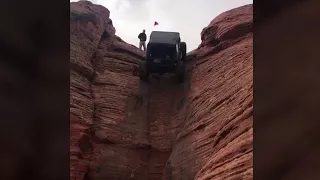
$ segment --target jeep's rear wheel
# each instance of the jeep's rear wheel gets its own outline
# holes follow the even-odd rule
[[[182,61],[185,61],[186,59],[186,57],[187,47],[185,42],[180,42],[180,50],[182,54]]]
[[[185,78],[185,66],[184,62],[180,61],[179,60],[176,70],[176,74],[178,82],[179,83],[180,83],[184,82]]]
[[[141,63],[139,67],[139,74],[140,80],[145,82],[149,80],[149,74],[145,63]]]

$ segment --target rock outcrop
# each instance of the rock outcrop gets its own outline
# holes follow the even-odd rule
[[[252,125],[253,103],[253,68],[252,64],[253,54],[252,50],[253,24],[253,10],[252,5],[246,5],[223,13],[211,21],[208,27],[204,28],[201,34],[202,42],[200,46],[189,55],[196,64],[192,71],[191,82],[188,101],[189,107],[185,124],[183,131],[179,133],[172,156],[182,169],[180,172],[182,179],[217,179],[252,179],[253,175],[252,162],[252,152],[253,130]],[[182,156],[179,154],[188,154],[188,156]]]
[[[198,179],[234,179],[238,177],[252,180],[252,5],[243,6],[226,12],[215,18],[201,34],[202,42],[199,48],[188,54],[188,78],[184,84],[176,84],[171,76],[154,77],[149,85],[141,82],[139,78],[133,75],[133,71],[144,58],[144,53],[132,45],[126,43],[115,35],[115,30],[109,17],[109,11],[105,8],[87,1],[71,3],[70,22],[71,33],[70,38],[70,133],[70,177],[77,180],[88,179],[131,179],[142,180],[181,179],[185,180]]]
[[[70,160],[71,179],[83,179],[90,168],[95,165],[89,164],[96,158],[100,158],[93,163],[103,163],[104,159],[96,156],[100,153],[104,154],[105,149],[111,151],[110,143],[124,143],[131,140],[130,137],[131,133],[137,133],[145,140],[146,129],[135,129],[133,124],[147,121],[143,119],[130,119],[127,109],[130,108],[131,99],[139,99],[138,95],[134,94],[139,86],[139,80],[131,75],[134,67],[143,59],[144,53],[128,44],[115,35],[115,29],[109,16],[109,11],[105,8],[98,5],[94,5],[88,1],[71,3],[70,20],[70,91],[70,126],[71,130],[70,145],[70,151],[71,155]],[[110,166],[115,165],[122,165],[120,159],[112,160],[107,160]],[[121,146],[115,152],[120,153]],[[98,172],[98,167],[91,173]],[[98,164],[95,166],[102,166]]]

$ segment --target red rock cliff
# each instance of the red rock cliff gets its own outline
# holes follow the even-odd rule
[[[177,85],[170,76],[152,79],[150,84],[141,83],[138,77],[133,76],[132,71],[144,57],[143,52],[123,41],[115,35],[115,30],[109,17],[109,11],[104,7],[84,1],[71,3],[70,22],[71,33],[70,38],[70,126],[71,130],[70,145],[70,172],[71,179],[131,179],[142,180],[181,179],[185,180],[198,179],[232,179],[239,177],[246,179],[252,179],[252,5],[245,6],[226,12],[215,18],[201,34],[202,42],[198,49],[194,50],[188,57],[188,80],[183,84]]]

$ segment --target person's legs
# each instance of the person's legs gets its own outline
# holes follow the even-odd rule
[[[139,44],[139,48],[141,51],[142,46],[142,42],[140,40]]]
[[[146,45],[144,41],[143,44],[142,43],[144,51],[146,51]]]

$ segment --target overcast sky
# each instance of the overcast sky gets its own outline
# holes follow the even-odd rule
[[[110,10],[110,16],[116,29],[116,34],[122,38],[125,41],[136,46],[138,46],[139,41],[137,37],[140,32],[145,28],[148,38],[151,31],[156,30],[173,31],[180,32],[181,40],[187,42],[188,51],[197,48],[201,41],[200,36],[202,29],[208,25],[212,19],[224,11],[244,5],[253,3],[253,0],[91,0],[93,3],[102,5]],[[158,21],[159,25],[154,27],[154,21]],[[77,0],[69,0],[72,2],[79,1]]]

